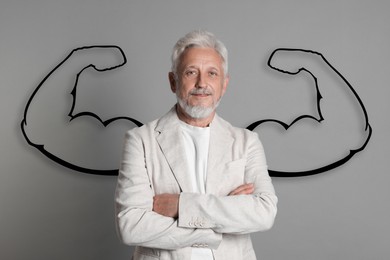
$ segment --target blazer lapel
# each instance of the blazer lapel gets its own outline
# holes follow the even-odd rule
[[[192,186],[191,181],[188,175],[187,176],[188,167],[185,149],[183,139],[181,138],[180,125],[176,113],[174,106],[169,113],[160,119],[160,120],[156,127],[156,131],[159,133],[156,138],[159,145],[180,187],[183,192],[192,192]]]
[[[216,115],[211,125],[210,139],[208,161],[207,173],[206,186],[206,193],[214,194],[218,193],[219,185],[223,176],[224,172],[223,171],[226,163],[232,161],[232,152],[233,138],[229,135],[228,126],[222,119]]]

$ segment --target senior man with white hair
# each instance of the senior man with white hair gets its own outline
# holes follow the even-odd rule
[[[116,217],[119,236],[125,244],[135,245],[133,260],[165,259],[170,260],[252,260],[256,259],[250,236],[252,232],[269,230],[273,225],[277,210],[277,199],[267,168],[263,147],[256,134],[245,129],[234,127],[216,114],[216,109],[227,88],[228,82],[228,63],[226,46],[207,31],[198,30],[189,33],[179,40],[174,47],[172,55],[172,70],[169,74],[170,88],[177,97],[177,104],[164,116],[139,128],[127,131],[116,191]]]

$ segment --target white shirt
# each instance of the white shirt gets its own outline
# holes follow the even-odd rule
[[[198,193],[205,194],[205,187],[207,175],[207,165],[209,145],[210,133],[210,127],[204,127],[206,128],[192,126],[185,123],[181,121],[181,126],[185,145],[187,160],[189,168],[188,170],[188,174],[192,184],[193,192]],[[214,260],[214,258],[211,249],[203,248],[193,248],[191,260]]]

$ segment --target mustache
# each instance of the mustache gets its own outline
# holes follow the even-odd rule
[[[189,93],[191,95],[212,95],[213,93],[213,91],[211,89],[207,88],[194,88],[196,89],[192,89]]]

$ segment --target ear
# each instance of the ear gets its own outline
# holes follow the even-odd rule
[[[227,89],[227,88],[229,81],[230,78],[229,75],[227,75],[224,80],[223,85],[222,92],[222,96],[224,95]]]
[[[168,74],[170,84],[171,90],[173,93],[176,93],[177,88],[175,75],[174,74],[173,72],[169,72],[169,76]]]

